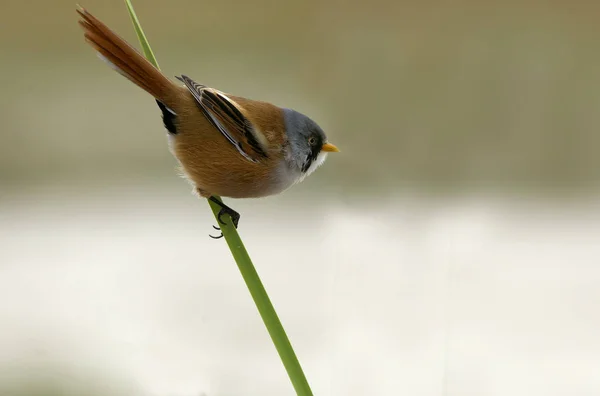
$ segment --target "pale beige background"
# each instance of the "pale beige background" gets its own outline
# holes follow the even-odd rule
[[[600,274],[599,137],[600,115],[600,30],[597,23],[598,7],[584,2],[385,2],[302,1],[298,3],[163,1],[136,1],[137,10],[163,69],[170,75],[182,73],[220,89],[296,108],[314,117],[343,150],[307,181],[281,196],[260,200],[231,202],[242,214],[241,233],[303,364],[316,395],[528,395],[598,395],[600,391]],[[0,395],[132,395],[183,396],[290,395],[294,393],[225,244],[208,238],[213,222],[206,203],[192,198],[189,186],[177,176],[153,100],[103,65],[83,43],[71,1],[0,1],[0,120]],[[88,1],[83,4],[131,41],[136,42],[121,1]]]

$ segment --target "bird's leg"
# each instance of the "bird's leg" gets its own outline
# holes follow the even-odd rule
[[[240,215],[237,211],[233,210],[233,209],[214,197],[212,196],[208,199],[221,207],[221,209],[218,214],[218,219],[221,224],[225,224],[222,218],[223,215],[227,214],[231,217],[234,227],[237,228],[239,223]]]
[[[226,214],[230,216],[233,224],[236,229],[239,223],[240,215],[239,213],[228,206],[213,196],[211,196],[207,199],[220,206],[221,208],[217,216],[219,223],[224,224],[226,223],[222,220],[222,216]],[[217,237],[210,235],[213,239],[220,239],[223,235],[221,232],[221,235]],[[220,228],[213,226],[216,230],[220,230]]]

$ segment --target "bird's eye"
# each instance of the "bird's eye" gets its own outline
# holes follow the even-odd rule
[[[314,146],[316,143],[316,138],[312,136],[308,138],[308,143],[312,146]]]

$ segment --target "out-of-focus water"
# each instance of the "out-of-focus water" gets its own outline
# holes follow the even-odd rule
[[[298,205],[285,197],[234,203],[242,212],[241,232],[299,356],[315,393],[322,395],[505,395],[596,395],[600,390],[600,343],[597,336],[600,320],[596,313],[600,298],[600,207],[592,202],[551,203],[474,196],[441,201],[420,197],[396,197],[393,203],[342,203],[326,196],[316,205]],[[213,220],[206,204],[191,197],[186,188],[170,183],[161,188],[149,184],[83,193],[61,186],[8,195],[0,211],[0,385],[0,389],[18,380],[58,378],[63,394],[81,394],[81,388],[97,388],[105,394],[182,395],[293,395],[293,390],[224,242],[207,237]]]
[[[294,108],[313,117],[342,150],[304,182],[280,197],[231,203],[243,214],[240,230],[317,395],[600,395],[599,284],[600,278],[600,171],[600,67],[598,3],[577,0],[544,5],[530,0],[515,2],[369,1],[221,2],[144,0],[136,2],[137,12],[165,74],[184,74],[221,90]],[[193,198],[186,183],[178,179],[154,101],[104,65],[83,42],[72,1],[0,1],[0,120],[0,396],[99,395],[189,396],[291,395],[293,391],[224,242],[207,238],[214,222],[205,202]],[[89,0],[82,4],[132,43],[137,43],[122,2]]]

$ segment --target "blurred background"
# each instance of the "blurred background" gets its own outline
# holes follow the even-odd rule
[[[270,101],[311,115],[342,150],[310,178],[282,195],[266,199],[229,201],[242,215],[240,231],[317,395],[598,395],[600,391],[600,267],[600,155],[600,30],[597,20],[600,4],[584,1],[316,1],[136,1],[136,10],[165,74],[186,73],[199,82],[238,95]],[[0,395],[131,395],[182,396],[293,395],[292,387],[224,242],[207,238],[214,220],[206,203],[191,196],[191,187],[177,175],[175,160],[169,154],[158,108],[149,96],[106,67],[83,42],[72,1],[0,0],[0,120]],[[115,0],[89,0],[81,4],[137,46],[124,4]]]

